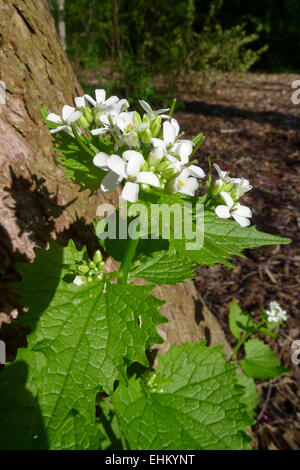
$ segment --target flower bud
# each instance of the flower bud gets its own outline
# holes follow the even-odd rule
[[[155,147],[149,154],[147,160],[149,167],[153,167],[155,168],[161,161],[164,155],[163,149],[160,147]]]
[[[138,126],[140,125],[142,121],[141,118],[140,114],[139,113],[135,111],[135,125]]]
[[[170,163],[168,160],[164,159],[161,163],[158,163],[160,164],[156,166],[156,171],[162,172],[166,170],[169,167]]]
[[[139,132],[139,136],[142,143],[146,145],[147,144],[149,144],[151,142],[152,134],[149,128],[145,128],[147,129],[144,129]]]
[[[84,107],[82,110],[85,117],[89,123],[92,123],[94,119],[93,111],[92,109],[88,107]]]
[[[97,264],[101,262],[102,260],[102,255],[100,250],[98,250],[94,253],[93,258],[93,262]]]
[[[150,191],[150,186],[147,184],[144,183],[140,184],[140,187],[143,191],[148,192]]]
[[[179,171],[177,169],[173,168],[170,168],[162,172],[163,177],[168,181],[169,180],[175,177],[179,174]]]
[[[144,161],[140,169],[140,171],[148,171],[148,165],[147,161]]]
[[[82,115],[77,122],[78,122],[79,126],[85,129],[88,129],[89,127],[89,123],[85,117],[86,116]]]
[[[105,263],[106,262],[102,261],[97,264],[98,270],[103,271],[105,267]]]
[[[78,267],[78,271],[80,271],[80,272],[85,274],[89,272],[89,267],[85,264],[80,265]]]
[[[157,116],[151,121],[150,128],[153,137],[157,137],[160,131],[161,127],[161,117],[159,116]]]

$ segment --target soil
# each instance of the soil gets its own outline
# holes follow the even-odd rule
[[[260,306],[267,307],[271,300],[277,300],[284,309],[288,311],[289,317],[286,327],[277,330],[278,340],[266,339],[285,367],[291,369],[288,374],[278,379],[258,384],[260,399],[257,424],[254,428],[254,447],[261,449],[300,449],[300,365],[293,365],[291,358],[293,340],[300,340],[300,139],[300,105],[292,104],[292,82],[298,78],[294,75],[250,74],[239,77],[225,76],[205,94],[198,88],[195,75],[181,84],[178,95],[185,105],[185,110],[175,114],[188,139],[201,131],[207,137],[198,154],[199,165],[207,172],[208,167],[207,160],[208,156],[224,170],[230,170],[231,176],[248,178],[254,189],[243,197],[243,204],[251,207],[253,214],[252,222],[261,231],[290,238],[293,242],[289,245],[259,248],[245,253],[246,259],[236,258],[234,270],[217,263],[214,267],[198,267],[195,283],[208,308],[212,311],[221,323],[231,344],[236,344],[228,328],[228,314],[232,299],[236,299],[242,308],[258,318]]]

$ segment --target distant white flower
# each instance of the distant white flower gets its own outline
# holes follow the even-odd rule
[[[55,133],[61,131],[65,131],[74,138],[73,130],[72,132],[71,124],[75,123],[82,115],[82,112],[73,107],[68,105],[64,105],[62,109],[62,117],[54,113],[48,113],[47,120],[54,123],[59,124],[55,129],[51,129],[49,133]]]
[[[167,112],[168,112],[170,108],[162,109],[156,110],[158,111],[153,111],[151,107],[147,102],[143,100],[139,100],[140,105],[142,106],[150,120],[156,117],[157,116],[159,116],[166,119],[170,119],[172,118],[168,115],[163,114]]]
[[[252,187],[247,179],[243,178],[232,178],[228,176],[229,174],[230,173],[226,171],[222,171],[218,164],[214,164],[214,166],[219,176],[219,180],[215,182],[220,185],[225,184],[230,182],[234,185],[235,189],[236,195],[239,198],[243,196],[246,192],[252,189]]]
[[[284,310],[282,308],[277,301],[271,301],[269,305],[269,310],[264,311],[267,315],[267,318],[268,322],[273,323],[271,322],[278,323],[281,321],[286,321],[287,319],[287,312]]]
[[[220,194],[222,198],[226,205],[218,205],[215,210],[217,216],[221,218],[230,218],[231,216],[235,219],[237,223],[243,227],[249,226],[250,222],[249,218],[251,218],[252,214],[251,209],[247,207],[234,202],[232,198],[229,193],[222,191]]]
[[[137,202],[139,191],[139,184],[145,184],[156,187],[160,186],[159,180],[154,173],[140,170],[145,161],[143,155],[139,152],[133,150],[129,150],[122,153],[122,158],[118,155],[114,155],[109,156],[103,153],[97,154],[94,158],[94,164],[99,167],[109,171],[102,181],[101,188],[104,192],[111,192],[115,190],[117,186],[123,179],[127,179],[122,192],[122,198],[130,202]]]
[[[73,284],[77,286],[80,286],[86,283],[86,278],[84,276],[76,275],[73,281]]]
[[[190,170],[190,167],[184,168],[181,172],[174,180],[170,181],[168,185],[168,189],[173,193],[177,193],[178,192],[189,196],[193,196],[198,188],[198,183],[196,177],[191,175],[195,175],[199,172],[197,171]]]

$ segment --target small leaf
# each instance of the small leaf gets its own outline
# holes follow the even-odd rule
[[[288,370],[280,365],[279,361],[272,350],[266,344],[261,341],[257,339],[251,339],[245,343],[246,359],[241,359],[241,365],[244,372],[247,376],[259,379],[270,379],[285,374]]]
[[[251,316],[249,313],[243,311],[235,301],[232,301],[230,308],[229,321],[229,326],[232,334],[238,339],[240,339],[241,333],[251,331],[255,326]]]
[[[258,401],[259,394],[257,391],[254,379],[243,374],[239,374],[235,377],[237,378],[237,383],[241,386],[243,390],[243,394],[240,398],[240,401],[246,405],[247,412],[251,418],[255,415],[255,410],[259,403],[259,399]]]

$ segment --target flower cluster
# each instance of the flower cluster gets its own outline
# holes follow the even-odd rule
[[[283,309],[282,308],[277,301],[271,301],[269,305],[269,310],[266,310],[265,312],[267,316],[267,319],[269,323],[279,323],[287,320],[287,312]]]
[[[102,260],[102,256],[100,250],[97,250],[94,255],[92,260],[88,259],[76,264],[70,266],[70,270],[74,276],[73,282],[76,286],[80,286],[89,282],[93,280],[101,280],[103,277],[103,272],[105,265],[104,261]]]
[[[180,132],[178,121],[168,114],[169,109],[162,109],[154,111],[148,103],[141,99],[140,104],[143,109],[142,115],[135,111],[128,111],[129,105],[127,100],[112,96],[107,99],[105,90],[98,88],[95,92],[95,99],[88,95],[75,98],[75,107],[63,106],[62,117],[52,113],[46,118],[58,126],[50,132],[64,131],[75,138],[80,139],[82,135],[99,136],[100,140],[105,136],[111,140],[113,150],[110,154],[102,152],[95,152],[93,162],[95,166],[106,172],[101,184],[102,192],[113,192],[120,183],[123,187],[122,192],[122,198],[133,203],[138,200],[140,190],[147,191],[164,191],[168,193],[179,193],[189,196],[194,196],[199,187],[199,182],[205,178],[205,172],[198,166],[191,159],[201,144],[197,139],[191,140],[182,138],[185,132]],[[231,178],[228,172],[221,170],[219,166],[214,164],[219,178],[212,183],[207,184],[208,195],[215,209],[216,215],[221,218],[228,218],[233,217],[236,222],[244,227],[249,225],[252,214],[249,208],[240,204],[239,199],[252,188],[248,180],[241,178]]]

